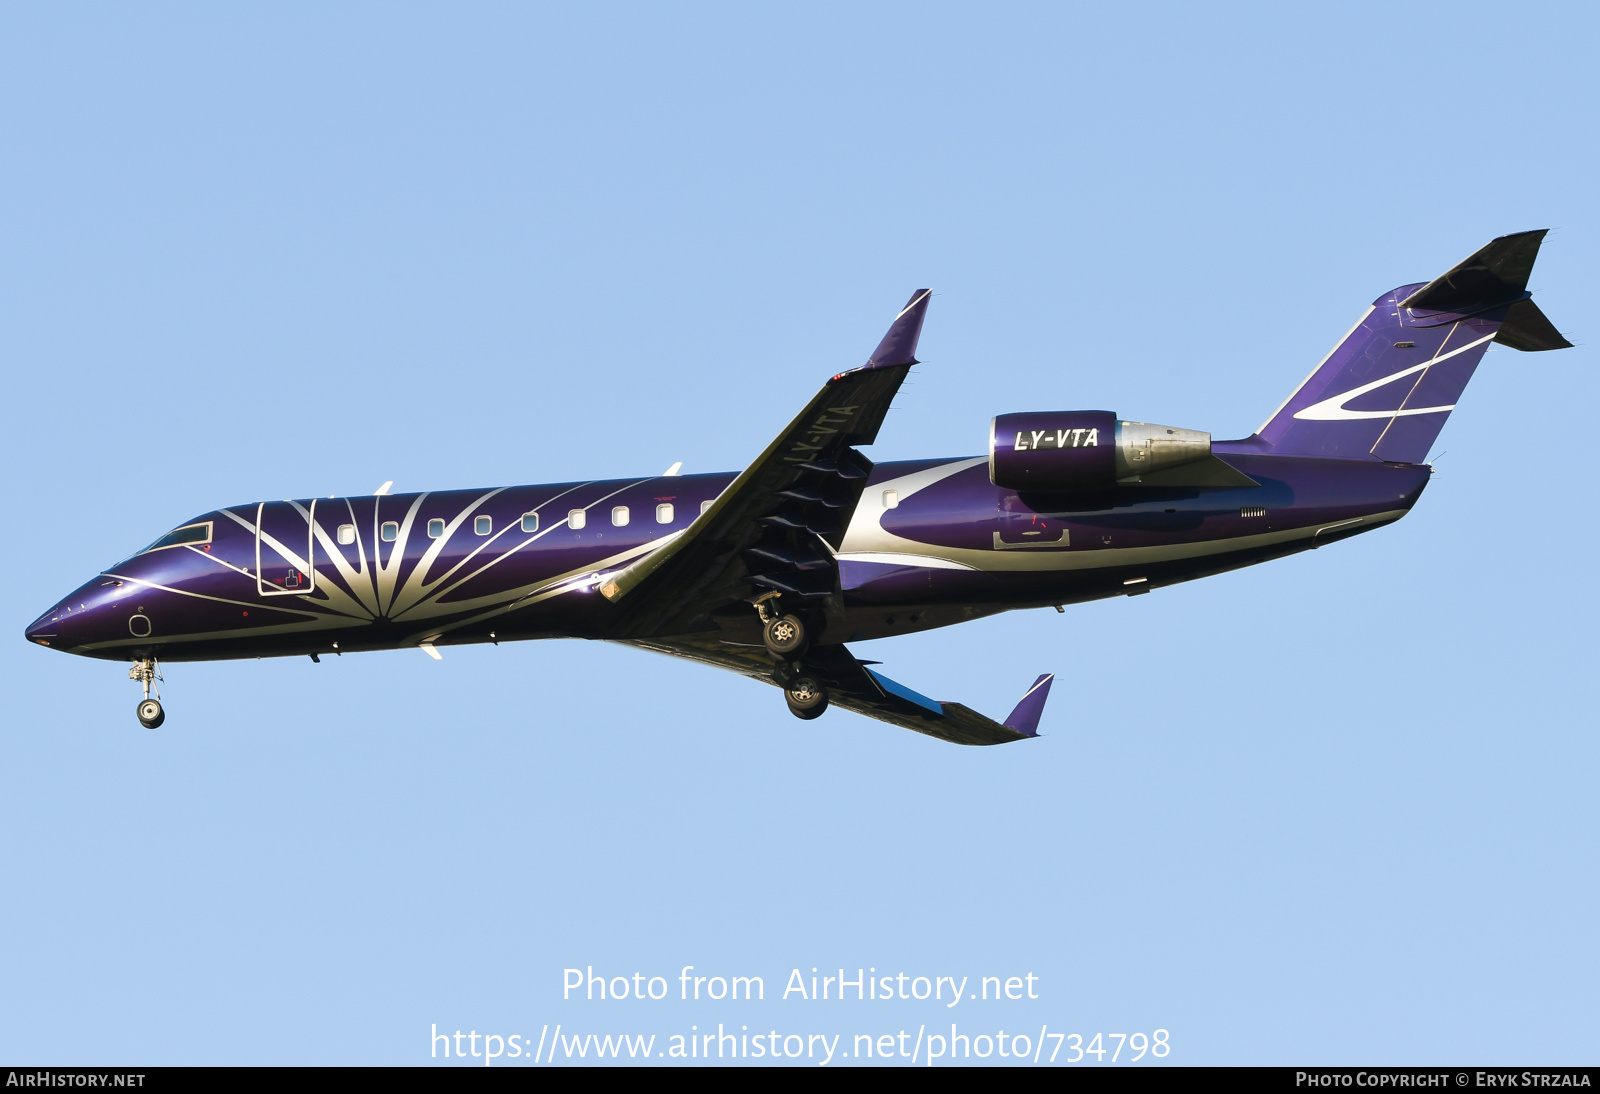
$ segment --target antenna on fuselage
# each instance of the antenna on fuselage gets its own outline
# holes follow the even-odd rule
[[[373,492],[374,496],[382,496],[387,495],[394,484],[392,479],[385,482]]]
[[[683,461],[677,461],[668,468],[663,474],[664,477],[672,477],[679,476],[681,469],[683,465]]]

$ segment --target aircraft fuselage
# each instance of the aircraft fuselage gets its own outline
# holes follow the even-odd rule
[[[114,660],[197,660],[313,654],[558,637],[606,638],[613,607],[594,591],[605,576],[683,531],[736,477],[730,473],[255,503],[218,509],[188,523],[190,541],[142,551],[91,579],[28,627],[29,640],[67,652]],[[818,640],[845,642],[921,631],[1016,608],[1062,605],[1139,592],[1291,554],[1389,523],[1411,509],[1429,478],[1427,465],[1270,455],[1253,440],[1216,443],[1213,453],[1261,485],[1238,489],[1121,487],[1093,493],[1033,495],[992,485],[985,457],[879,463],[874,467],[836,553],[839,585]],[[759,619],[753,609],[718,620],[726,642],[760,645]]]

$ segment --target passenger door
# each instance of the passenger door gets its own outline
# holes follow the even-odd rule
[[[301,594],[314,591],[315,572],[312,566],[312,533],[316,501],[304,504],[292,501],[264,502],[258,505],[256,528],[256,569],[259,593],[263,596]]]

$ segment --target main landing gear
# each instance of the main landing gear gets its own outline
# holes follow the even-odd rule
[[[794,678],[785,688],[785,698],[790,711],[795,716],[805,720],[815,719],[825,712],[829,704],[829,696],[826,688],[809,675],[802,674]]]
[[[809,645],[809,636],[803,623],[796,615],[772,616],[765,622],[763,630],[763,641],[769,653],[779,660],[798,661],[803,657]]]
[[[150,729],[160,728],[164,721],[164,711],[159,699],[159,686],[155,687],[156,697],[151,697],[152,686],[162,679],[157,661],[152,658],[136,661],[130,670],[129,678],[143,685],[144,697],[136,706],[136,714],[141,724]]]
[[[786,702],[790,711],[797,717],[807,720],[819,717],[829,706],[828,689],[803,668],[802,660],[810,645],[810,636],[803,620],[795,614],[786,614],[777,609],[776,597],[773,593],[755,604],[763,622],[763,641],[768,652],[776,661],[772,676],[784,689]]]

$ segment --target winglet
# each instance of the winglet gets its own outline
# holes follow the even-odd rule
[[[1003,723],[1007,727],[1025,736],[1036,737],[1038,724],[1053,680],[1053,674],[1044,674],[1039,677]]]
[[[915,354],[926,311],[931,289],[919,289],[912,296],[865,365],[867,369],[882,368],[915,363]]]

